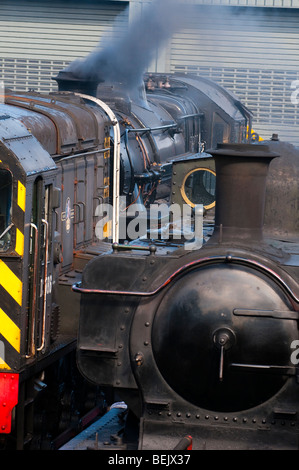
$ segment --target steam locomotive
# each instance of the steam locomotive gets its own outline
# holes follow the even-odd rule
[[[103,254],[111,249],[111,243],[119,241],[117,226],[119,213],[113,214],[112,223],[102,224],[102,232],[96,230],[98,222],[104,219],[103,205],[111,203],[113,208],[119,208],[119,196],[124,198],[123,213],[136,201],[146,209],[148,204],[158,198],[178,198],[179,204],[186,200],[200,202],[201,196],[192,192],[192,179],[199,167],[204,174],[214,178],[215,174],[213,163],[203,150],[219,141],[242,142],[251,123],[251,115],[235,98],[214,83],[196,77],[151,75],[147,77],[135,96],[128,96],[119,84],[95,83],[61,72],[56,79],[59,85],[59,92],[47,94],[6,90],[0,108],[0,289],[1,295],[0,326],[0,443],[5,448],[41,448],[44,435],[52,442],[60,433],[67,412],[69,424],[76,416],[80,419],[102,399],[97,386],[91,389],[94,397],[90,400],[89,389],[76,367],[75,360],[80,298],[70,287],[81,281],[83,268],[94,258],[103,263],[104,277],[110,276]],[[182,177],[191,176],[185,190],[176,192],[173,187],[172,172],[175,167]],[[213,180],[209,191],[202,183],[202,192],[208,197],[207,206],[214,206]],[[125,282],[127,268],[119,267]],[[134,381],[130,373],[127,378],[133,385]],[[78,394],[80,390],[86,390],[85,396]],[[79,344],[82,351],[82,331]],[[107,329],[112,328],[108,320]]]
[[[80,325],[77,349],[79,369],[85,377],[97,384],[114,390],[116,399],[127,404],[127,419],[118,431],[118,439],[97,442],[97,448],[128,449],[159,450],[192,449],[298,449],[298,379],[299,247],[298,186],[299,152],[293,146],[280,142],[275,135],[272,141],[255,144],[219,144],[209,152],[216,169],[216,206],[213,232],[197,250],[185,243],[174,248],[172,239],[166,240],[163,251],[161,244],[149,239],[127,245],[114,244],[112,251],[91,261],[85,268],[81,284],[74,285],[74,290],[81,294]],[[173,182],[178,178],[174,170]]]

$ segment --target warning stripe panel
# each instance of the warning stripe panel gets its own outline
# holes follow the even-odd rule
[[[26,190],[26,188],[25,187],[19,180],[18,183],[18,187],[17,202],[20,208],[24,211],[25,211]]]
[[[0,283],[2,286],[21,307],[22,304],[22,282],[11,270],[4,262],[5,261],[0,260]]]
[[[17,228],[16,233],[16,239],[15,250],[18,255],[23,256],[24,252],[24,236],[22,232]]]
[[[14,167],[13,178],[14,181],[13,188],[17,182],[16,189],[16,195],[13,190],[12,219],[9,221],[13,223],[15,230],[15,237],[11,237],[15,242],[15,246],[11,245],[8,251],[12,253],[13,258],[8,258],[6,252],[4,257],[0,260],[0,295],[1,299],[0,304],[0,371],[6,371],[19,370],[21,363],[21,331],[19,323],[22,304],[22,296],[23,284],[21,276],[23,261],[13,256],[16,254],[22,258],[24,254],[24,221],[26,198],[26,188],[20,180],[22,176]],[[7,163],[5,163],[5,169],[7,169]]]
[[[4,370],[3,369],[7,370],[11,370],[11,367],[5,362],[1,356],[0,357],[0,370]]]
[[[0,295],[1,299],[0,306],[0,370],[14,370],[18,369],[20,364],[21,340],[21,331],[19,323],[22,298],[22,283],[16,274],[15,274],[17,266],[13,267],[15,272],[2,260],[0,260]]]
[[[15,371],[20,370],[22,364],[21,345],[21,332],[16,325],[12,325],[8,320],[11,326],[5,326],[1,324],[0,329],[0,370],[13,370]],[[3,315],[1,312],[1,319]],[[2,322],[2,318],[0,321]]]
[[[18,352],[20,352],[20,330],[18,327],[0,307],[0,332],[5,338],[14,348]]]
[[[16,229],[15,251],[19,256],[23,257],[24,251],[24,236],[23,232],[24,228],[24,218],[26,199],[26,187],[22,184],[20,180],[18,180],[17,189],[17,195],[15,209],[13,212],[14,216],[14,221]]]

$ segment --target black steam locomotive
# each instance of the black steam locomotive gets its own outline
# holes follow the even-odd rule
[[[111,248],[111,243],[120,240],[117,228],[119,212],[114,213],[111,221],[101,225],[102,231],[96,229],[104,216],[103,206],[107,204],[124,212],[136,201],[146,209],[148,204],[158,198],[178,197],[180,203],[187,199],[191,205],[202,201],[201,196],[193,193],[192,177],[199,168],[211,178],[215,176],[213,162],[202,150],[220,141],[237,143],[243,141],[250,126],[251,115],[235,98],[213,83],[196,77],[178,77],[148,76],[136,97],[128,96],[118,84],[81,82],[71,75],[62,73],[57,78],[60,91],[46,95],[34,92],[18,93],[7,90],[0,105],[0,287],[1,296],[0,319],[0,440],[3,447],[36,448],[41,446],[41,436],[50,436],[50,440],[59,435],[65,413],[65,402],[80,420],[87,410],[82,405],[89,399],[76,393],[84,387],[74,364],[79,311],[79,296],[70,289],[73,284],[81,281],[82,270],[89,261]],[[175,166],[184,180],[182,162],[190,178],[183,191],[174,191],[172,173]],[[113,374],[118,351],[106,350],[104,361]],[[124,256],[125,266],[118,265],[126,291],[131,261]],[[124,350],[126,360],[125,370],[121,369],[134,389],[135,381],[129,369],[127,344]],[[105,256],[97,259],[102,268],[106,279],[113,273],[112,264],[107,267]],[[213,180],[208,190],[203,184],[203,193],[207,193],[207,207],[214,205]],[[110,342],[114,331],[109,317],[103,324]],[[97,320],[94,325],[86,324],[97,336]],[[124,208],[119,203],[120,195],[126,200]],[[98,365],[98,353],[95,347],[94,360]],[[81,330],[80,351],[84,342]],[[80,317],[85,324],[85,312]],[[97,309],[94,303],[92,313]]]
[[[152,240],[122,246],[115,243],[112,251],[91,261],[84,270],[82,284],[73,287],[82,294],[78,346],[78,365],[85,377],[99,385],[114,390],[116,399],[124,401],[128,408],[127,420],[117,437],[123,441],[104,443],[128,449],[133,447],[132,430],[135,426],[137,448],[145,450],[188,449],[192,441],[193,449],[298,449],[299,422],[298,378],[299,250],[298,183],[299,153],[292,145],[280,143],[275,135],[272,141],[259,144],[220,144],[209,152],[216,168],[216,206],[214,230],[199,249],[183,244],[174,248],[172,239],[165,241],[164,249]]]

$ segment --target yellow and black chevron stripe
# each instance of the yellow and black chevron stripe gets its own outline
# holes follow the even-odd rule
[[[20,261],[14,262],[9,262],[2,259],[0,261],[0,288],[1,296],[0,319],[0,337],[2,341],[0,351],[0,370],[3,369],[8,370],[18,368],[21,338],[21,331],[19,326],[20,322],[22,302],[22,294],[23,284],[21,278]]]
[[[20,360],[21,346],[21,333],[20,324],[22,304],[22,293],[23,289],[22,274],[22,268],[24,249],[24,236],[23,231],[25,207],[26,187],[18,180],[16,197],[14,197],[13,206],[13,222],[16,228],[15,235],[15,242],[14,251],[17,257],[4,257],[0,258],[0,296],[1,300],[0,305],[0,370],[9,370],[18,368]]]
[[[16,235],[15,250],[18,255],[22,257],[23,257],[24,251],[24,236],[23,231],[24,221],[25,207],[26,193],[26,189],[24,185],[19,181],[18,180],[17,199],[17,206],[22,215],[19,217],[21,224],[20,222],[19,227],[18,229],[18,224],[16,230]]]

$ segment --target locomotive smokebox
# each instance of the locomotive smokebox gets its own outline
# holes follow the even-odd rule
[[[68,91],[85,94],[91,96],[96,97],[98,84],[103,81],[98,78],[78,76],[78,75],[70,71],[64,70],[66,71],[60,71],[57,76],[53,78],[58,84],[59,91]]]
[[[222,243],[238,241],[250,243],[263,240],[263,234],[264,210],[265,202],[266,182],[270,161],[280,155],[270,151],[268,146],[264,145],[242,144],[218,144],[217,148],[208,152],[215,158],[216,176],[216,196],[215,227],[213,235],[209,241]]]

